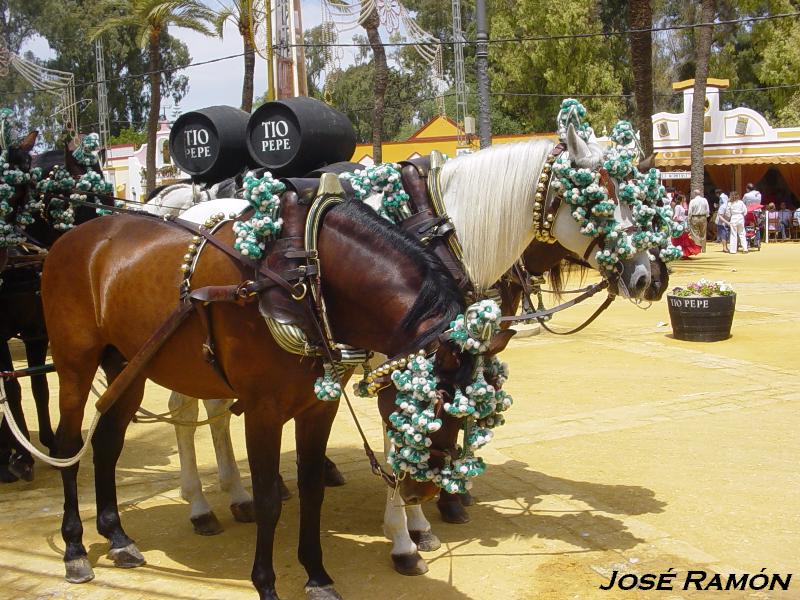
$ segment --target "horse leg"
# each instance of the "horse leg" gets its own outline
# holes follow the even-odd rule
[[[253,497],[257,526],[256,549],[251,577],[254,586],[259,594],[260,600],[278,600],[275,588],[275,574],[273,562],[273,549],[275,529],[281,512],[282,505],[279,482],[279,470],[281,439],[283,424],[274,413],[270,414],[274,407],[262,399],[248,402],[249,410],[245,411],[245,428],[248,456],[253,486]]]
[[[406,512],[401,495],[388,488],[383,527],[385,536],[392,541],[391,559],[394,567],[397,572],[404,575],[422,575],[428,571],[427,563],[420,555],[416,544],[409,533],[409,526]]]
[[[196,453],[194,440],[195,436],[196,426],[192,425],[174,425],[175,429],[181,470],[181,496],[190,503],[190,519],[195,533],[201,535],[215,535],[222,532],[223,528],[212,510],[203,493],[202,486],[197,466]],[[198,406],[199,400],[173,391],[170,396],[168,405],[171,413],[177,420],[193,423],[197,421],[199,412]]]
[[[133,541],[123,530],[119,514],[115,478],[116,465],[123,447],[126,430],[141,402],[144,390],[145,377],[138,377],[107,411],[101,416],[92,440],[95,475],[95,483],[97,514],[97,531],[109,540],[110,544],[109,556],[117,567],[131,568],[143,565],[145,560]],[[117,351],[111,351],[104,358],[102,364],[109,382],[113,381],[124,367],[124,358]]]
[[[7,423],[5,417],[0,425],[0,483],[13,483],[20,479],[10,471],[9,466],[14,445],[14,437]],[[0,386],[4,385],[2,380],[0,380]]]
[[[469,522],[470,518],[464,507],[465,506],[459,494],[452,494],[442,491],[437,502],[437,507],[444,522],[455,524],[463,524]]]
[[[425,516],[421,504],[406,506],[407,523],[409,535],[416,545],[418,550],[424,552],[435,551],[441,547],[441,543],[439,539],[431,530],[431,525]]]
[[[320,520],[325,484],[325,451],[333,420],[336,414],[337,404],[332,402],[319,402],[296,418],[296,445],[298,457],[298,486],[300,494],[300,529],[298,553],[299,560],[306,570],[309,578],[305,587],[307,597],[311,600],[341,600],[340,596],[333,587],[333,581],[326,571],[323,565],[320,535]]]
[[[28,481],[33,480],[33,458],[30,454],[14,437],[9,428],[6,435],[8,439],[11,452],[8,453],[8,470],[11,476]],[[22,393],[20,383],[15,379],[9,379],[4,381],[5,390],[7,402],[6,406],[10,411],[26,439],[31,440],[22,408]],[[13,371],[13,363],[8,343],[0,344],[0,369]]]
[[[240,473],[235,458],[230,433],[230,423],[231,415],[225,400],[207,399],[204,403],[208,417],[211,421],[209,425],[211,431],[218,469],[220,485],[222,490],[229,493],[231,501],[230,510],[237,522],[255,522],[255,517],[251,495],[246,491],[241,481]]]
[[[418,552],[417,546],[410,534],[408,521],[403,499],[396,490],[388,489],[384,517],[383,527],[385,536],[392,541],[391,557],[395,570],[399,573],[405,575],[422,575],[428,571],[427,564]],[[384,429],[384,451],[387,456],[390,449],[390,442]]]
[[[47,447],[52,457],[55,449],[54,442],[55,438],[51,423],[49,408],[49,388],[46,374],[31,376],[31,387],[36,406],[39,429],[39,439],[42,444]],[[48,340],[46,338],[27,341],[25,345],[27,362],[29,366],[40,366],[45,364],[48,344]]]
[[[343,475],[339,470],[336,464],[329,458],[325,455],[324,472],[324,481],[326,487],[337,487],[345,485],[346,481]]]
[[[77,353],[66,355],[63,361],[59,361],[59,406],[60,418],[56,433],[56,450],[58,457],[67,458],[77,453],[83,444],[81,428],[85,405],[99,357]],[[66,547],[64,557],[67,581],[71,583],[81,583],[89,581],[95,577],[82,542],[83,529],[79,512],[77,478],[79,462],[72,466],[61,470],[62,483],[64,492],[64,510],[61,531]]]

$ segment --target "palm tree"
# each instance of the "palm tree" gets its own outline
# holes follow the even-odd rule
[[[373,159],[376,165],[382,162],[382,149],[383,127],[385,108],[385,95],[388,84],[389,75],[385,49],[382,43],[378,29],[380,25],[380,18],[375,5],[361,25],[366,31],[369,42],[373,52],[374,80],[374,98],[372,139],[373,143]],[[362,5],[366,3],[366,0],[362,0]]]
[[[636,33],[632,33],[630,38],[631,62],[634,79],[634,92],[636,103],[636,127],[639,131],[641,143],[645,156],[649,156],[653,150],[652,127],[652,115],[654,111],[653,87],[652,50],[652,35],[650,31],[643,31]],[[651,0],[630,0],[629,7],[629,23],[631,28],[637,30],[652,29],[652,11]]]
[[[691,125],[691,189],[703,190],[704,186],[704,121],[706,88],[708,73],[708,65],[711,48],[713,29],[713,25],[700,27],[697,33],[695,80],[693,92],[692,116]],[[716,0],[702,0],[701,15],[701,23],[713,23],[716,11]]]
[[[253,17],[252,13],[253,7],[253,0],[232,0],[230,4],[225,6],[216,13],[214,24],[217,35],[222,39],[225,23],[229,21],[236,26],[243,41],[244,55],[244,76],[242,92],[241,110],[248,112],[252,112],[254,88],[255,50],[253,43],[252,29]]]
[[[215,13],[198,0],[124,0],[111,3],[114,14],[92,29],[90,35],[91,39],[95,39],[104,33],[123,28],[133,29],[142,49],[147,51],[149,72],[150,102],[147,125],[146,184],[148,192],[155,188],[156,166],[156,139],[160,114],[161,94],[161,75],[160,44],[170,26],[185,28],[208,35],[213,35],[208,26],[212,23]]]

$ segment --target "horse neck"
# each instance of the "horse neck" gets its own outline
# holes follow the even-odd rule
[[[326,216],[318,243],[324,298],[336,341],[357,347],[366,348],[391,356],[411,350],[422,335],[436,329],[441,322],[451,320],[462,308],[457,300],[447,301],[443,297],[452,297],[451,293],[443,291],[418,263],[390,241],[376,228],[368,228],[337,207]],[[435,308],[434,314],[422,314],[411,325],[404,322],[419,298],[430,298],[430,306]]]
[[[533,207],[535,187],[547,157],[552,148],[552,142],[534,141],[495,147],[446,162],[442,171],[443,201],[455,227],[457,235],[463,249],[464,263],[474,285],[479,289],[485,289],[494,284],[521,255],[533,238]]]

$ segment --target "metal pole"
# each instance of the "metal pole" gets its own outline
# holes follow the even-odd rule
[[[271,15],[272,11],[271,0],[264,0],[265,16],[265,29],[267,62],[267,101],[274,101],[276,97],[274,81],[273,46],[272,26]]]
[[[489,110],[488,50],[488,34],[486,10],[486,0],[476,0],[476,18],[477,22],[476,47],[477,90],[478,102],[478,130],[480,142],[480,148],[485,148],[491,145],[491,124]]]

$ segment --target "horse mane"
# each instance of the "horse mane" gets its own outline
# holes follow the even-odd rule
[[[533,207],[535,187],[546,159],[554,144],[548,140],[533,140],[516,143],[499,145],[447,161],[441,170],[441,184],[445,208],[453,222],[463,250],[465,266],[474,285],[480,290],[490,287],[505,273],[530,243],[533,233]]]
[[[44,178],[46,177],[55,166],[64,164],[64,150],[54,149],[32,156],[32,167],[41,167]]]
[[[148,193],[147,197],[144,202],[148,202],[160,194],[166,189],[176,185],[180,185],[187,184],[191,185],[192,181],[189,177],[178,181],[163,185],[155,187],[152,191]]]
[[[579,286],[583,284],[587,274],[592,268],[579,259],[568,255],[548,270],[547,274],[549,286],[553,293],[554,299],[558,300],[562,299],[565,281],[574,273],[579,274]]]
[[[365,229],[375,234],[381,245],[378,250],[385,253],[396,252],[410,258],[419,269],[423,279],[423,284],[414,303],[401,322],[401,327],[407,330],[411,329],[428,318],[441,317],[437,323],[415,339],[410,348],[424,347],[440,333],[442,323],[449,324],[459,313],[463,313],[465,309],[464,297],[455,280],[439,258],[428,250],[414,237],[394,226],[361,201],[347,200],[337,208]]]

